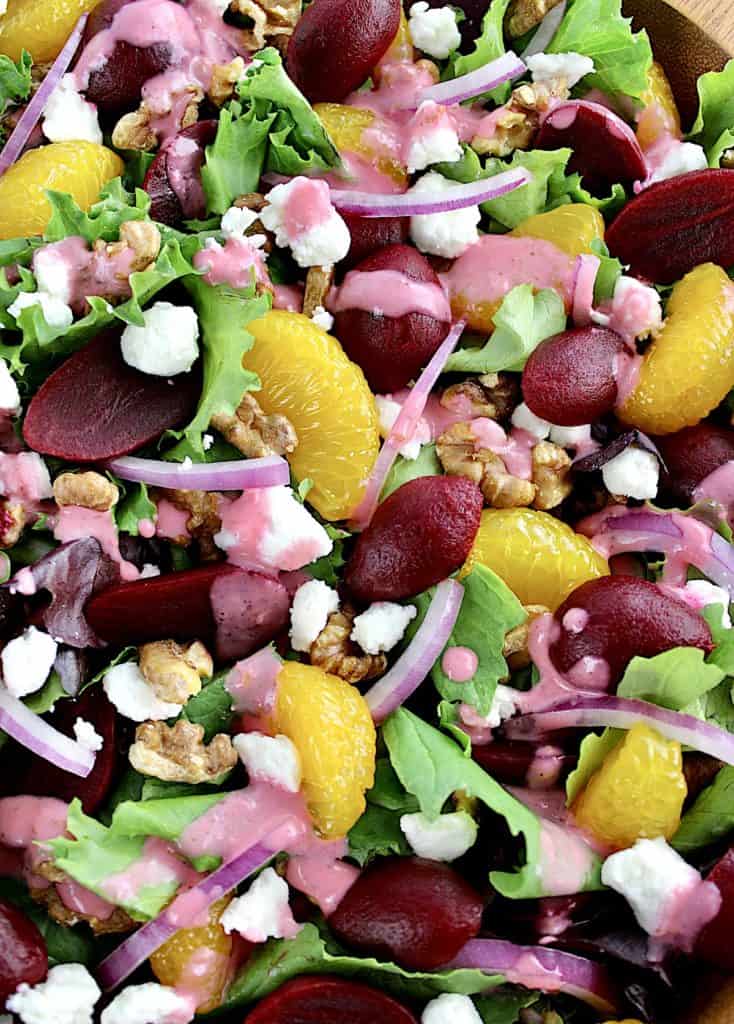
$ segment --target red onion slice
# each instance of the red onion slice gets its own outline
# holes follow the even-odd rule
[[[550,711],[527,715],[509,721],[504,725],[508,738],[522,740],[534,740],[550,732],[570,728],[594,728],[599,726],[628,729],[639,722],[647,723],[668,739],[673,740],[718,759],[729,765],[734,765],[734,735],[696,717],[660,707],[642,700],[604,696],[576,701],[560,705]]]
[[[57,730],[32,711],[20,700],[4,690],[0,690],[0,727],[15,740],[38,756],[61,769],[83,778],[88,776],[94,767],[95,757],[93,752]]]
[[[601,263],[598,256],[587,254],[577,256],[574,272],[574,281],[572,315],[575,326],[586,326],[591,324],[594,299],[594,290],[597,276]]]
[[[104,991],[112,990],[119,985],[179,929],[186,926],[184,922],[193,913],[199,914],[271,860],[275,853],[265,845],[258,843],[250,847],[203,879],[194,887],[179,895],[155,918],[144,925],[127,939],[101,963],[97,971],[97,978]]]
[[[126,456],[109,461],[106,467],[120,479],[137,482],[168,489],[214,490],[227,491],[287,485],[290,479],[288,462],[279,456],[214,463],[182,464]]]
[[[474,71],[449,81],[441,82],[422,91],[419,97],[419,102],[430,101],[446,105],[456,104],[491,91],[499,85],[507,81],[518,77],[527,71],[527,65],[512,51],[508,51],[499,58]]]
[[[562,0],[562,2],[553,8],[546,14],[528,45],[521,55],[523,59],[546,50],[556,33],[563,19],[567,5],[567,0]]]
[[[619,1006],[618,995],[610,975],[603,965],[576,955],[540,946],[519,946],[507,941],[488,939],[475,939],[469,941],[446,967],[450,969],[466,968],[477,969],[494,974],[503,974],[508,982],[547,992],[562,992],[583,1001],[604,1015],[615,1015]]]
[[[447,361],[457,344],[465,327],[464,320],[453,325],[446,338],[421,374],[406,400],[379,453],[367,483],[364,497],[355,511],[350,526],[356,530],[362,530],[369,524],[376,508],[387,476],[402,446],[411,439],[433,388]]]
[[[386,675],[367,691],[365,698],[375,722],[380,723],[412,694],[424,680],[447,643],[458,616],[464,593],[464,587],[456,580],[448,579],[439,584],[423,621],[408,647]]]
[[[84,13],[77,22],[71,34],[18,121],[0,154],[0,177],[19,158],[27,141],[41,117],[46,103],[70,65],[83,34],[88,15]]]
[[[495,199],[527,184],[532,176],[523,168],[517,168],[491,177],[466,184],[458,184],[448,190],[432,193],[380,194],[346,190],[331,189],[331,202],[342,211],[365,217],[403,217],[451,212]]]

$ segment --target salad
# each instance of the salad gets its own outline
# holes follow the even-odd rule
[[[22,1024],[455,1024],[673,1024],[725,1024],[731,1017],[734,923],[734,282],[734,64],[700,77],[698,117],[685,126],[664,70],[615,0],[437,0],[148,0],[2,0],[0,45],[0,1014]]]

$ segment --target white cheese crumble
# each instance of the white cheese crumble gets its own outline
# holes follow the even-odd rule
[[[286,183],[275,186],[266,196],[268,203],[260,213],[259,218],[264,227],[275,234],[277,246],[290,249],[297,264],[302,268],[331,265],[345,258],[351,245],[351,237],[348,226],[330,202],[325,220],[295,234],[289,232],[286,214],[286,208],[294,190],[301,188],[303,179],[296,178]]]
[[[481,219],[481,213],[478,205],[473,205],[459,210],[432,214],[421,214],[410,217],[410,233],[413,241],[419,250],[428,254],[450,258],[457,258],[479,239],[478,225]],[[450,181],[435,171],[430,171],[422,177],[409,189],[408,194],[417,195],[446,192],[456,188],[456,183]]]
[[[604,484],[609,493],[641,500],[654,498],[657,494],[659,477],[659,461],[653,453],[636,447],[630,446],[602,467],[602,476]]]
[[[338,593],[321,580],[310,580],[299,587],[295,594],[291,608],[291,621],[290,636],[293,649],[300,652],[307,652],[326,625],[329,615],[337,611],[339,604]]]
[[[334,324],[334,317],[322,306],[317,306],[314,310],[311,319],[316,325],[327,332],[330,332]]]
[[[431,820],[421,812],[401,815],[400,827],[414,852],[420,857],[441,861],[450,862],[460,857],[470,849],[476,841],[478,830],[476,822],[467,812],[461,811],[440,815],[437,819]]]
[[[17,320],[24,309],[39,305],[48,326],[64,330],[71,326],[73,319],[73,313],[71,309],[66,303],[54,296],[42,291],[34,292],[20,292],[6,311]]]
[[[354,619],[351,637],[366,653],[374,655],[392,650],[402,638],[408,625],[417,616],[417,609],[411,605],[402,605],[390,602],[376,602]]]
[[[401,411],[402,407],[400,403],[393,400],[391,396],[375,395],[375,403],[378,416],[380,433],[382,437],[386,438],[392,429]],[[418,421],[412,436],[399,450],[399,454],[411,462],[418,458],[422,445],[430,443],[432,439],[431,429],[427,420],[422,416]]]
[[[294,920],[288,902],[289,892],[287,882],[277,874],[273,868],[266,868],[252,884],[246,894],[233,900],[221,916],[220,922],[227,934],[236,931],[248,941],[260,944],[270,938],[291,937],[300,929]]]
[[[722,625],[726,628],[732,628],[732,621],[730,615],[730,597],[728,591],[706,580],[690,580],[685,584],[684,591],[693,597],[696,606],[701,609],[716,604],[723,606]]]
[[[432,57],[439,59],[445,59],[460,45],[461,38],[456,19],[456,13],[451,6],[431,8],[425,0],[414,4],[410,8],[409,26],[412,42],[418,49]]]
[[[257,732],[249,732],[235,736],[232,742],[251,779],[265,782],[294,794],[300,790],[302,773],[300,756],[296,747],[288,737],[280,734],[274,737]]]
[[[176,992],[175,989],[151,982],[129,987],[121,991],[101,1014],[101,1024],[187,1024],[194,1019],[194,1011],[190,1000]]]
[[[49,634],[38,629],[34,626],[28,626],[20,636],[9,641],[0,654],[4,684],[11,694],[19,698],[38,691],[46,681],[56,658],[58,644]]]
[[[582,78],[594,72],[595,68],[593,59],[575,52],[551,54],[540,52],[527,57],[526,63],[532,74],[534,83],[549,83],[556,82],[561,79],[565,80],[569,89],[575,86]]]
[[[163,720],[179,716],[182,706],[176,703],[163,701],[158,698],[135,662],[128,662],[111,667],[106,673],[103,680],[103,687],[107,696],[122,716],[137,722],[149,720]]]
[[[20,411],[21,405],[20,397],[17,385],[7,365],[6,360],[0,357],[0,411],[15,415]]]
[[[566,427],[555,425],[551,426],[549,437],[551,441],[561,447],[574,449],[591,442],[591,424],[586,424],[573,427]]]
[[[234,238],[239,239],[244,238],[247,231],[258,218],[258,214],[251,210],[244,208],[233,207],[228,209],[222,217],[221,222],[221,229],[222,233],[226,239]]]
[[[86,749],[92,752],[97,752],[102,749],[104,742],[102,736],[99,735],[91,723],[80,717],[75,720],[73,727],[74,734],[77,742]]]
[[[7,999],[6,1007],[19,1017],[23,1024],[92,1024],[93,1009],[101,994],[99,987],[84,965],[71,963],[54,966],[49,971],[47,980],[32,987],[25,982]]]
[[[144,326],[127,325],[121,337],[121,349],[124,361],[129,365],[147,374],[167,377],[190,371],[199,354],[198,338],[199,332],[198,320],[194,309],[188,306],[176,306],[162,300],[143,312]]]
[[[458,994],[443,993],[426,1005],[421,1016],[421,1024],[482,1024],[482,1019],[478,1013],[470,997]]]
[[[646,183],[648,185],[687,173],[708,168],[708,160],[705,152],[702,147],[696,144],[687,142],[679,142],[669,149],[662,162],[655,170]]]
[[[408,125],[409,137],[406,160],[409,172],[413,173],[420,170],[424,170],[433,164],[444,162],[451,163],[461,159],[463,152],[456,129],[452,120],[445,107],[430,101],[425,101],[420,106]]]
[[[99,123],[96,105],[85,100],[78,92],[73,74],[65,74],[48,99],[43,109],[43,133],[50,142],[73,141],[87,141],[98,144],[102,144],[103,138]]]
[[[549,436],[552,427],[551,423],[535,415],[529,407],[523,402],[517,406],[513,412],[511,419],[512,425],[517,428],[525,431],[533,436],[540,442]]]

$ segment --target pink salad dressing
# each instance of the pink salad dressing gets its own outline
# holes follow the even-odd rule
[[[37,586],[34,578],[32,569],[29,567],[24,567],[15,574],[11,582],[10,589],[10,593],[19,593],[27,596],[31,596],[37,592]]]
[[[157,837],[148,837],[145,841],[141,854],[134,862],[122,871],[108,876],[101,885],[105,897],[117,905],[124,905],[133,901],[141,889],[172,885],[174,889],[180,886],[193,886],[199,881],[200,875],[179,856],[172,845]]]
[[[582,835],[578,832],[550,821],[545,820],[541,822],[539,868],[544,892],[549,895],[568,895],[581,891],[592,873],[595,862],[594,853]]]
[[[569,307],[572,298],[574,260],[551,243],[540,239],[514,237],[507,235],[485,235],[462,254],[441,278],[452,302],[457,299],[472,305],[493,305],[501,301],[508,292],[518,285],[529,283],[538,289],[552,288],[559,292]]]
[[[340,151],[343,168],[339,170],[330,172],[324,175],[322,179],[335,189],[345,189],[378,194],[400,194],[406,192],[406,185],[398,181],[388,173],[375,166],[375,157],[367,157],[347,151]]]
[[[530,989],[547,993],[559,992],[563,985],[560,970],[552,971],[542,965],[535,954],[529,951],[521,956],[513,967],[503,971],[507,982],[523,986]]]
[[[290,185],[282,213],[285,229],[289,237],[293,241],[327,223],[333,215],[334,209],[331,202],[329,185],[322,180],[298,177]]]
[[[460,727],[469,737],[473,746],[485,746],[493,741],[493,727],[488,724],[487,719],[481,716],[473,705],[466,703],[461,703],[459,707],[459,721]]]
[[[189,512],[180,508],[166,499],[160,499],[157,503],[157,512],[155,528],[156,535],[167,539],[175,540],[180,537],[189,538],[188,521],[190,516]]]
[[[238,713],[246,713],[256,715],[268,715],[274,708],[277,690],[277,680],[283,663],[270,645],[247,658],[236,663],[227,676],[225,686],[232,699],[233,710]]]
[[[68,805],[58,799],[32,796],[18,796],[0,799],[0,874],[15,877],[22,877],[31,887],[48,889],[49,881],[35,874],[36,866],[49,855],[38,845],[39,841],[57,838],[65,833]]]
[[[709,500],[714,501],[721,505],[729,516],[734,503],[734,460],[723,464],[703,479],[697,486],[693,492],[693,498],[694,502]]]
[[[223,245],[212,239],[208,239],[206,246],[194,255],[193,264],[197,270],[205,271],[204,280],[211,285],[226,284],[235,288],[248,288],[254,281],[262,285],[270,286],[270,279],[262,253],[245,239],[239,238],[228,238]]]
[[[148,539],[154,537],[156,533],[156,525],[154,521],[147,518],[143,518],[138,521],[138,530],[141,537]]]
[[[110,255],[103,246],[98,250],[90,250],[82,237],[72,236],[61,241],[44,246],[35,251],[33,263],[34,269],[46,263],[52,262],[62,268],[67,276],[68,292],[65,300],[77,315],[84,315],[90,308],[86,301],[88,297],[99,296],[109,299],[126,299],[132,295],[129,278],[136,255],[129,245]]]
[[[558,782],[564,764],[565,756],[562,748],[549,744],[537,748],[534,756],[526,775],[526,783],[528,788],[532,790],[545,790],[554,788]]]
[[[220,497],[218,509],[222,525],[220,537],[226,537],[227,560],[241,568],[269,573],[297,570],[317,559],[322,554],[321,539],[317,536],[304,536],[284,545],[281,538],[288,530],[289,523],[280,512],[270,488],[253,488],[243,492],[235,501]]]
[[[328,301],[328,309],[334,313],[352,309],[361,310],[384,316],[397,318],[412,313],[420,313],[445,322],[451,322],[451,310],[445,293],[438,284],[414,280],[397,270],[355,271],[348,272],[341,286],[333,290]]]
[[[423,90],[436,84],[434,76],[426,63],[397,62],[383,66],[381,70],[379,88],[371,90],[360,90],[349,95],[345,104],[370,110],[383,116],[390,115],[396,125],[403,126],[409,121],[413,113],[420,106]]]
[[[447,648],[442,657],[441,666],[443,671],[452,682],[466,682],[472,679],[478,668],[479,661],[476,653],[468,647],[462,646],[452,646]]]
[[[65,906],[69,909],[79,914],[96,918],[100,920],[108,920],[114,912],[115,906],[71,878],[63,882],[54,883],[56,890]]]
[[[273,308],[297,313],[301,313],[303,306],[303,287],[299,285],[285,285],[279,284],[274,286],[273,304]]]
[[[532,475],[532,450],[537,443],[537,439],[527,431],[513,427],[509,436],[497,422],[488,418],[481,417],[472,420],[472,431],[479,447],[491,450],[502,458],[509,473],[521,479],[530,479]]]
[[[718,914],[722,904],[722,895],[716,883],[704,881],[692,871],[688,883],[681,885],[668,894],[659,928],[651,938],[649,951],[652,960],[662,959],[670,946],[691,954],[700,931]]]
[[[0,493],[12,502],[27,503],[36,503],[53,496],[49,475],[42,458],[34,452],[22,452],[15,454],[0,453]]]
[[[118,533],[112,510],[101,511],[70,505],[60,507],[54,518],[53,534],[56,539],[61,543],[88,537],[92,537],[96,539],[105,553],[118,564],[122,579],[126,581],[137,579],[141,573],[134,564],[125,560],[120,553]]]
[[[581,633],[587,625],[589,620],[589,614],[584,608],[570,608],[564,615],[562,621],[563,628],[569,632],[574,633]]]

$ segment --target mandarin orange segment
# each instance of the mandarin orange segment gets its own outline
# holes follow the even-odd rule
[[[590,252],[592,242],[603,240],[605,229],[604,220],[598,210],[584,204],[568,204],[547,212],[529,217],[510,232],[513,237],[531,237],[550,242],[571,257]]]
[[[52,213],[45,193],[46,189],[69,193],[83,210],[88,210],[97,199],[102,188],[108,181],[122,173],[124,166],[118,155],[103,146],[85,141],[55,143],[26,152],[0,179],[0,240],[42,234]]]
[[[486,509],[482,514],[480,527],[463,572],[467,573],[475,561],[491,569],[500,576],[523,604],[540,604],[554,611],[575,588],[586,581],[610,574],[606,559],[597,553],[586,538],[576,533],[566,524],[545,512],[520,508],[504,510]]]
[[[314,110],[337,148],[341,153],[352,153],[362,157],[374,164],[381,173],[389,177],[398,185],[405,188],[408,183],[407,169],[396,156],[393,140],[382,134],[385,130],[381,119],[372,111],[368,109],[334,103],[319,103],[314,106]]]
[[[80,16],[91,11],[97,4],[98,0],[54,0],[50,3],[45,0],[8,0],[7,11],[0,19],[0,53],[7,55],[14,61],[18,60],[23,49],[29,50],[36,64],[53,61],[62,48]]]
[[[664,135],[681,138],[682,134],[680,118],[672,88],[663,68],[658,62],[653,62],[647,73],[649,86],[642,95],[644,106],[637,119],[637,138],[642,150],[647,150]]]
[[[683,772],[681,747],[679,743],[667,740],[646,724],[636,723],[606,758],[573,805],[573,812],[576,823],[606,845],[618,849],[627,848],[642,838],[672,837],[680,825],[682,807],[687,794],[687,787]]]
[[[178,988],[197,998],[197,1012],[204,1013],[212,1011],[220,1005],[229,980],[231,955],[233,950],[233,937],[225,932],[219,921],[231,899],[227,897],[212,904],[209,910],[209,923],[205,926],[180,929],[149,958],[153,973],[161,984]]]
[[[289,737],[297,748],[302,762],[302,786],[316,830],[324,837],[331,839],[345,836],[366,808],[364,792],[372,786],[374,779],[376,739],[375,728],[366,701],[357,689],[338,677],[316,667],[289,661],[284,664],[278,676],[277,701],[274,715],[276,731]]]
[[[625,422],[651,434],[669,434],[698,423],[722,401],[734,385],[734,285],[722,268],[710,263],[697,267],[683,278],[673,289],[663,327],[645,354],[638,382],[617,415]]]
[[[359,367],[350,361],[337,341],[303,315],[275,310],[247,326],[255,338],[254,348],[243,357],[243,365],[259,375],[263,387],[256,397],[266,412],[286,415],[297,432],[298,446],[288,458],[297,480],[311,479],[314,485],[306,498],[325,519],[332,520],[346,519],[359,502],[379,449],[379,428],[374,398]]]

